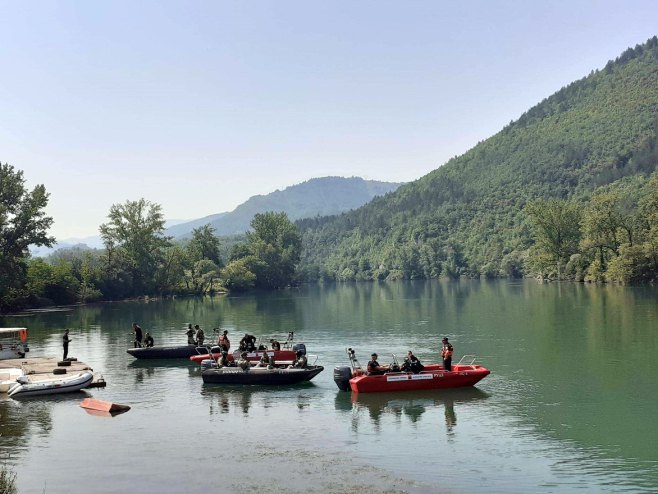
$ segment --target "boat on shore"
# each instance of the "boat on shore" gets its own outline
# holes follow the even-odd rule
[[[26,353],[29,352],[29,347],[27,341],[27,328],[0,328],[0,360],[24,358]]]
[[[198,347],[194,345],[185,345],[159,346],[131,348],[127,349],[127,353],[138,359],[175,359],[173,358],[187,359],[195,355],[199,355],[202,351],[207,359],[209,351],[207,347]]]
[[[22,368],[7,368],[5,369],[0,369],[0,393],[6,393],[17,383],[17,379],[24,375],[24,372]]]
[[[260,385],[286,385],[295,384],[311,380],[325,368],[319,365],[313,365],[303,368],[273,367],[275,368],[261,367],[253,366],[247,369],[231,366],[207,369],[202,372],[203,383],[212,384]]]
[[[94,374],[90,371],[85,371],[73,374],[66,374],[60,375],[50,378],[38,378],[35,376],[23,376],[18,378],[15,385],[9,389],[8,396],[12,398],[25,398],[35,396],[68,393],[78,391],[88,387],[92,382]]]
[[[380,374],[369,374],[361,366],[354,355],[354,351],[348,348],[348,355],[350,359],[350,366],[337,366],[334,370],[334,380],[340,390],[362,393],[409,391],[456,388],[473,386],[485,377],[490,374],[489,370],[475,362],[476,358],[474,355],[464,355],[458,363],[452,365],[452,370],[447,372],[441,364],[428,364],[419,372],[391,371]]]

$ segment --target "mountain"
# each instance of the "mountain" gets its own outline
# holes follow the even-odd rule
[[[224,236],[243,233],[249,229],[251,220],[255,214],[270,211],[285,212],[291,220],[335,214],[357,208],[368,202],[377,196],[382,196],[397,189],[401,184],[366,180],[358,177],[345,178],[340,177],[317,178],[264,195],[254,196],[230,212],[216,214],[177,225],[167,229],[165,233],[176,238],[184,238],[191,235],[193,229],[208,224],[215,228],[216,234]]]
[[[367,204],[357,210],[332,217],[299,221],[303,234],[303,257],[300,267],[306,279],[326,278],[331,279],[426,278],[444,275],[523,275],[524,259],[532,242],[524,209],[527,202],[539,198],[573,198],[583,200],[602,187],[631,177],[649,176],[658,166],[658,38],[653,37],[644,44],[627,50],[603,68],[561,89],[532,108],[493,136],[425,176]]]

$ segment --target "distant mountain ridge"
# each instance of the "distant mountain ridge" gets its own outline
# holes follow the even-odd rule
[[[270,211],[285,212],[292,221],[304,218],[333,215],[361,207],[375,197],[384,195],[395,190],[403,184],[368,180],[358,177],[340,177],[333,176],[312,179],[265,195],[255,195],[232,211],[212,215],[173,226],[166,230],[164,234],[179,238],[185,238],[191,235],[193,229],[208,224],[214,228],[217,235],[224,236],[243,233],[249,230],[254,214]]]
[[[409,183],[383,198],[377,198],[355,211],[330,218],[305,219],[300,222],[303,234],[302,275],[307,281],[319,278],[342,280],[434,278],[440,276],[519,276],[525,273],[524,260],[532,243],[524,207],[530,201],[540,198],[575,198],[583,201],[597,189],[630,177],[651,175],[658,167],[658,37],[654,36],[644,44],[628,49],[601,69],[563,88],[530,109],[496,134],[418,180]]]

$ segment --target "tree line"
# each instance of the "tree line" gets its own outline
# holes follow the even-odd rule
[[[194,230],[189,241],[176,241],[164,235],[165,222],[161,206],[143,199],[112,205],[105,224],[99,227],[104,249],[61,249],[46,258],[31,258],[28,246],[52,246],[56,240],[47,234],[53,220],[44,213],[49,196],[42,184],[30,191],[26,190],[23,172],[0,162],[0,312],[51,304],[58,305],[103,300],[116,300],[148,295],[152,296],[211,293],[228,289],[236,291],[256,288],[273,289],[292,284],[301,249],[301,238],[297,228],[284,213],[269,212],[255,215],[251,224],[252,230],[244,236],[244,241],[234,242],[229,251],[223,256],[221,241],[207,224]]]

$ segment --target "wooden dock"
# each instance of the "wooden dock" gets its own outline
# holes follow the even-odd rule
[[[66,374],[75,373],[87,370],[92,372],[94,376],[89,388],[98,387],[105,387],[106,383],[101,374],[94,372],[92,368],[87,364],[81,361],[70,361],[70,365],[62,366],[57,364],[61,361],[53,357],[27,357],[20,359],[10,359],[0,360],[0,374],[3,369],[16,368],[21,368],[27,376],[28,374],[32,380],[51,379],[60,376],[54,373],[54,369],[66,369]]]

